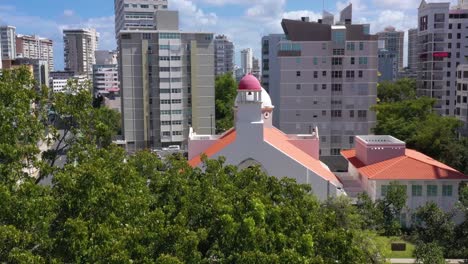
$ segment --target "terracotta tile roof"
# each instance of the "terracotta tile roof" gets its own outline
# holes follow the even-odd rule
[[[264,140],[277,149],[290,157],[313,172],[336,185],[341,185],[339,179],[329,170],[322,166],[321,162],[303,151],[287,141],[290,139],[285,134],[272,126],[271,128],[264,128]],[[224,134],[219,140],[203,152],[207,157],[211,157],[235,141],[236,137],[236,133],[235,129],[231,129]],[[193,167],[198,166],[201,162],[201,153],[189,161],[189,164]]]
[[[273,127],[268,128],[264,128],[264,140],[268,143],[287,155],[313,172],[336,185],[341,185],[339,179],[329,170],[322,166],[321,162],[303,151],[287,141],[290,139],[281,131]]]
[[[344,150],[340,152],[362,175],[370,179],[383,180],[426,180],[449,179],[455,179],[468,180],[468,176],[440,162],[412,149],[406,149],[404,156],[394,158],[373,164],[367,166],[356,157],[356,150]]]
[[[227,131],[218,139],[216,143],[215,143],[203,152],[202,154],[198,155],[190,160],[189,163],[190,166],[195,167],[199,165],[202,161],[201,162],[201,157],[203,153],[208,157],[211,157],[218,152],[235,141],[236,137],[236,132],[234,128],[231,128],[231,129]]]

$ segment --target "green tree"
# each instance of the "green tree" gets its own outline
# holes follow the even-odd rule
[[[436,243],[426,243],[428,244],[421,243],[416,246],[414,254],[416,258],[416,263],[427,264],[445,264],[446,262],[444,258],[443,252],[443,248],[441,247]]]
[[[377,206],[382,213],[383,217],[383,227],[385,235],[390,236],[395,235],[399,235],[401,231],[400,216],[401,212],[404,207],[406,203],[407,198],[406,193],[406,185],[401,185],[397,182],[391,182],[387,188],[387,192],[385,195],[385,197],[377,202]]]
[[[216,127],[218,132],[223,132],[229,129],[234,126],[234,118],[233,109],[235,101],[237,94],[237,84],[232,74],[228,73],[223,75],[216,77],[215,85],[216,107],[216,112],[215,116],[216,120]]]
[[[403,79],[399,79],[395,82],[389,82],[387,81],[379,83],[377,88],[378,96],[379,101],[387,103],[396,102],[407,100],[411,100],[416,99],[416,79],[405,78]]]
[[[362,229],[366,229],[380,231],[382,227],[383,219],[383,213],[377,205],[377,203],[373,202],[367,193],[359,193],[356,205],[358,212],[358,214],[362,217],[363,223]]]

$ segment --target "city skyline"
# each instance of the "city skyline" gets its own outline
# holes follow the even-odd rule
[[[322,16],[322,1],[311,2],[304,0],[256,0],[252,1],[236,0],[172,0],[168,2],[170,10],[179,10],[181,17],[181,30],[188,32],[197,32],[201,31],[227,35],[233,41],[236,48],[235,60],[236,64],[240,64],[240,50],[251,47],[255,56],[260,57],[260,45],[261,37],[268,34],[282,32],[280,23],[282,18],[298,19],[302,16],[309,16],[312,22]],[[33,34],[52,39],[54,43],[55,64],[57,70],[64,68],[62,30],[69,28],[89,27],[94,28],[102,35],[99,49],[116,49],[115,33],[113,9],[113,0],[97,1],[84,0],[79,3],[54,0],[35,1],[21,0],[1,0],[0,5],[0,24],[6,24],[15,26],[19,34]],[[349,1],[324,1],[326,10],[336,15],[338,11],[349,3],[353,3],[355,21],[359,23],[371,23],[371,32],[380,31],[390,25],[397,29],[406,31],[411,28],[416,26],[417,18],[417,8],[420,4],[420,0],[386,0],[382,1],[370,0],[353,0]],[[407,51],[405,46],[405,66]],[[458,1],[450,0],[451,4]],[[407,35],[404,42],[407,43]]]

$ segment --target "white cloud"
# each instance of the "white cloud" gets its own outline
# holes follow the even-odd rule
[[[344,1],[337,1],[336,4],[336,8],[338,12],[339,12],[345,8],[351,3],[352,3],[353,12],[353,16],[355,12],[357,13],[365,11],[368,9],[367,5],[361,0],[352,0],[346,1],[346,0]]]
[[[181,19],[181,23],[184,25],[194,26],[195,25],[200,26],[213,25],[217,23],[218,18],[215,13],[205,13],[202,9],[195,5],[192,1],[188,0],[170,0],[170,8],[174,10],[179,10],[179,18]]]
[[[283,18],[290,19],[299,19],[302,17],[309,17],[310,21],[316,21],[322,17],[322,15],[313,11],[307,10],[299,10],[295,11],[286,12],[283,14]]]
[[[69,16],[74,16],[75,14],[76,13],[72,10],[67,9],[63,11],[63,15],[66,16],[71,17]]]

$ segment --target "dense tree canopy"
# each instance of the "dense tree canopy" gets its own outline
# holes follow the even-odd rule
[[[229,129],[234,126],[234,118],[233,109],[235,101],[237,94],[237,84],[232,74],[228,73],[223,75],[216,77],[215,85],[216,105],[216,127],[218,132],[223,132]]]
[[[190,167],[184,159],[170,158],[163,163],[156,155],[144,151],[129,156],[123,149],[109,143],[109,136],[114,134],[115,126],[96,122],[110,117],[92,109],[89,94],[76,92],[51,97],[50,102],[72,137],[57,136],[56,140],[63,138],[70,146],[67,150],[67,161],[64,166],[46,170],[53,175],[53,186],[38,186],[30,176],[22,173],[21,181],[5,181],[11,174],[5,169],[0,170],[0,262],[15,263],[384,263],[380,246],[374,242],[375,233],[362,229],[362,218],[346,198],[320,202],[310,192],[310,186],[300,185],[288,178],[279,179],[265,175],[257,166],[239,172],[235,166],[226,166],[223,159],[205,161],[204,170]],[[13,159],[1,158],[1,166],[8,169],[14,162],[21,163],[28,152],[27,148],[43,137],[46,125],[29,116],[37,109],[27,103],[11,106],[2,101],[0,117],[8,116],[13,108],[22,120],[15,129],[2,122],[2,137],[16,139],[11,142],[1,141],[2,153],[9,153],[7,149],[25,148],[20,158]],[[0,82],[1,93],[16,98],[35,100],[40,91],[33,91],[22,72],[6,72]],[[20,136],[37,126],[37,137],[24,140]],[[14,90],[22,87],[26,90],[16,95]],[[4,82],[13,82],[9,87]]]
[[[409,148],[413,148],[427,155],[443,162],[463,172],[468,173],[468,138],[459,138],[458,133],[461,123],[456,119],[452,117],[443,117],[436,114],[433,110],[435,99],[425,97],[415,98],[415,82],[404,79],[393,83],[384,83],[379,85],[378,92],[380,103],[373,107],[377,114],[377,124],[373,131],[380,135],[384,134],[391,135],[406,142]]]

